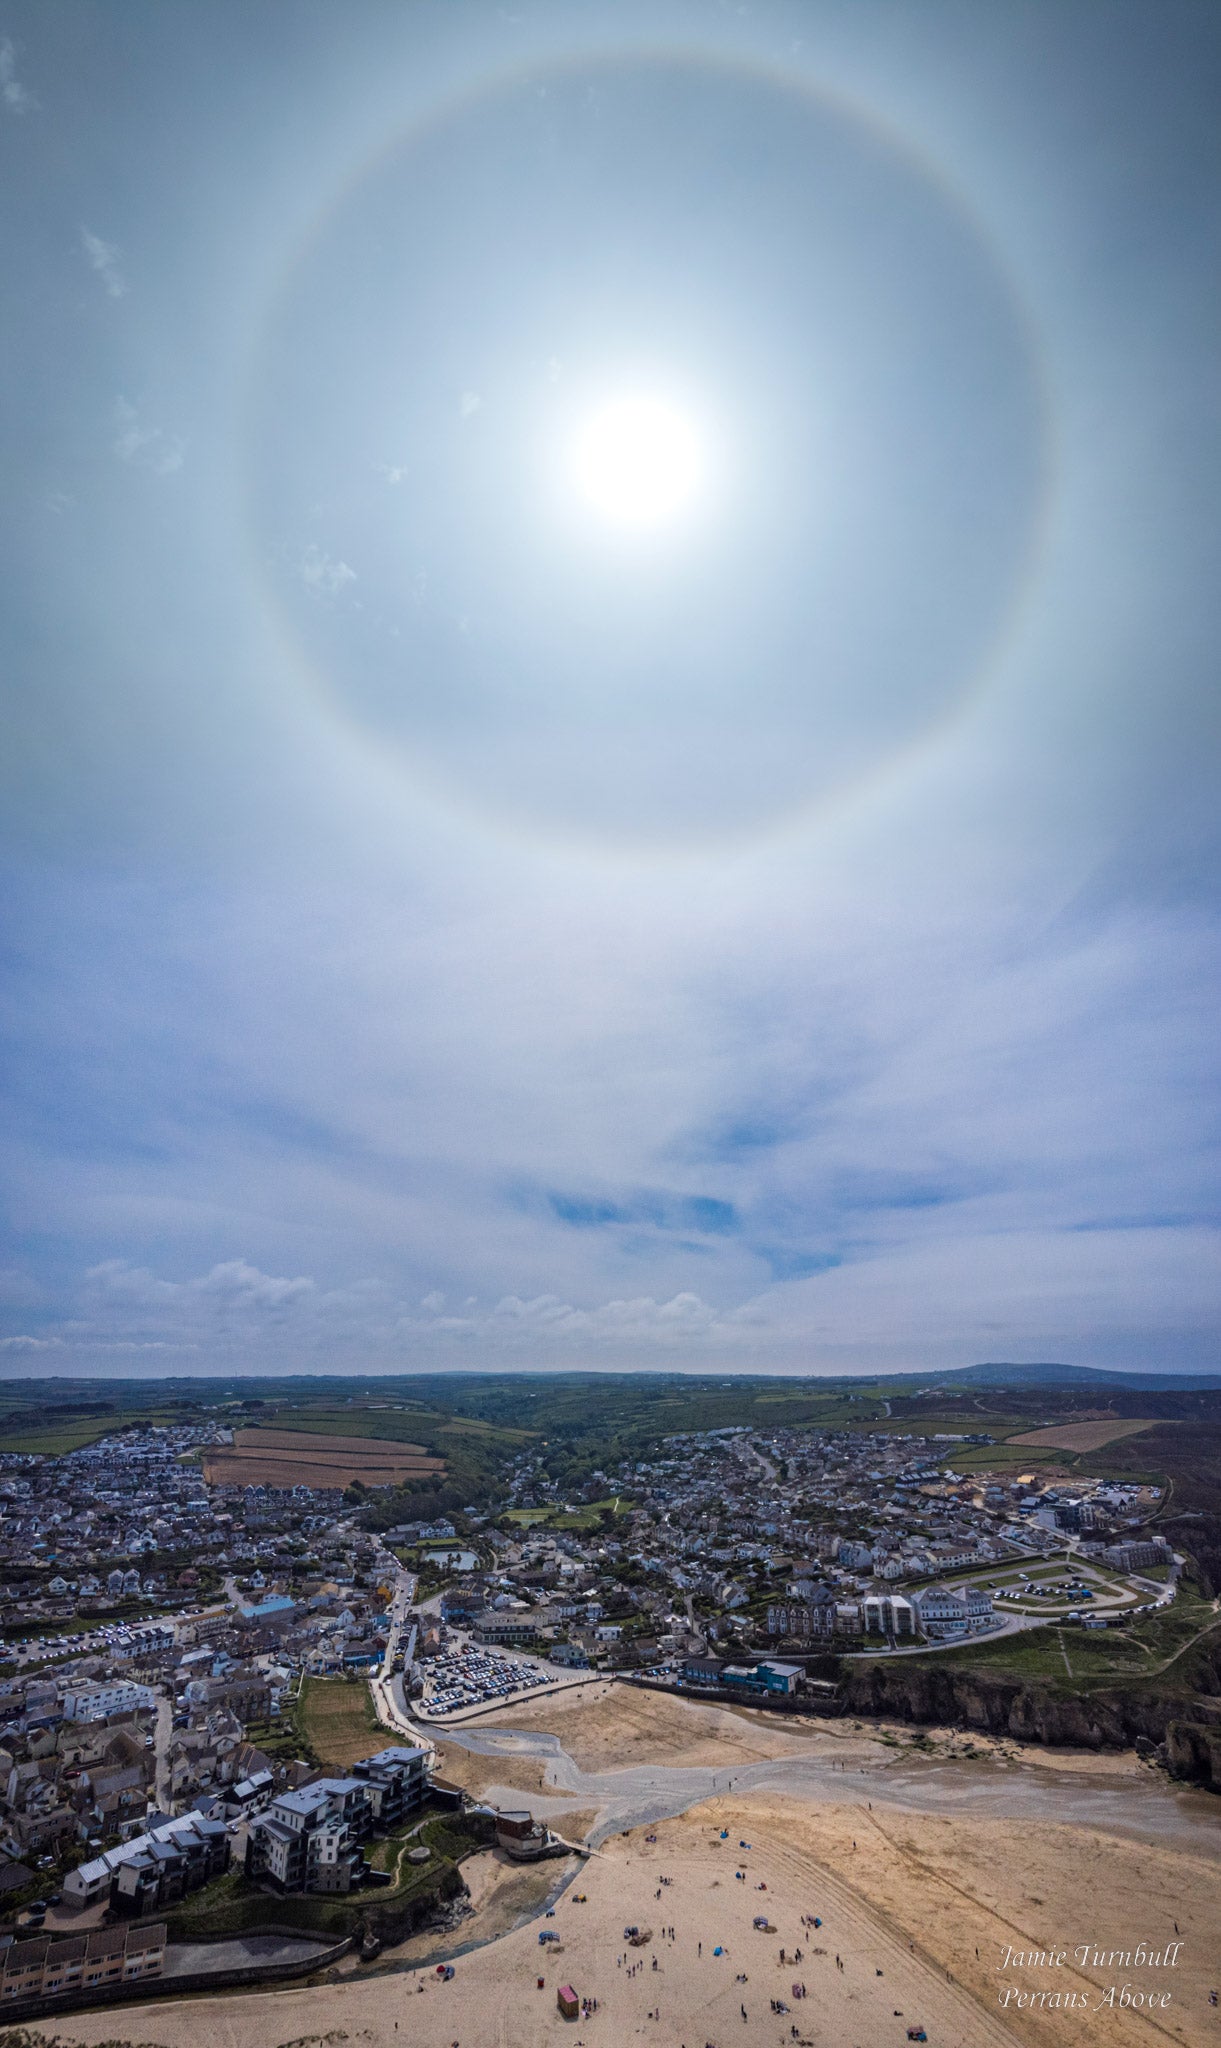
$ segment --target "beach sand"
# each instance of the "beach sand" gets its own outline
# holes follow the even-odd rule
[[[298,1988],[62,2018],[53,2029],[61,2042],[133,2042],[192,2048],[205,2034],[224,2048],[279,2048],[279,2044],[363,2042],[373,2047],[516,2048],[565,2040],[586,2048],[641,2038],[663,2048],[794,2047],[794,2038],[852,2048],[904,2048],[908,2025],[924,2025],[932,2048],[998,2048],[1006,2040],[1043,2048],[1071,2037],[1091,2048],[1151,2048],[1170,2039],[1191,2048],[1215,2035],[1204,1972],[1221,1920],[1221,1875],[1212,1864],[1071,1827],[963,1821],[751,1796],[709,1802],[677,1819],[615,1838],[585,1862],[548,1923],[535,1920],[456,1960],[453,1982],[402,1966]],[[1002,1968],[1004,1951],[1071,1947],[1080,1941],[1131,1948],[1139,1938],[1162,1949],[1178,1919],[1185,1947],[1175,1971]],[[1148,1986],[1156,1981],[1174,2000],[1155,2020],[1129,2011],[1001,2011],[997,1996],[1004,1986],[1077,1992],[1094,2004],[1110,1982]],[[524,1903],[518,1880],[542,1884],[544,1871],[508,1872],[482,1856],[472,1874],[485,1916],[490,1901],[507,1921]],[[556,1988],[565,1982],[601,2002],[598,2014],[566,2023],[556,2009]],[[626,1947],[622,1931],[628,1922],[653,1929],[653,1940],[640,1950]],[[563,1937],[560,1953],[540,1950],[536,1934],[544,1923]],[[803,1913],[822,1917],[819,1931],[802,1927]],[[766,1914],[774,1931],[755,1931],[754,1915]],[[808,1985],[806,2000],[791,1997],[793,1981]],[[791,2006],[785,2015],[771,2011],[774,1997]],[[801,1963],[778,1960],[801,1946]]]
[[[663,2048],[797,2048],[905,2048],[907,2027],[924,2026],[931,2048],[1048,2048],[1072,2038],[1090,2048],[1200,2048],[1218,2038],[1218,2014],[1206,2004],[1221,1923],[1221,1865],[1201,1855],[1109,1835],[1079,1824],[920,1813],[875,1800],[896,1751],[872,1725],[789,1723],[617,1686],[499,1712],[491,1725],[548,1731],[589,1772],[646,1763],[727,1765],[807,1753],[813,1743],[865,1773],[840,1804],[771,1787],[728,1792],[677,1817],[611,1837],[589,1859],[519,1869],[486,1851],[466,1865],[475,1910],[451,1938],[422,1934],[369,1969],[348,1960],[326,1982],[63,2017],[48,2032],[62,2044],[136,2043],[191,2048],[204,2036],[221,2048],[398,2048],[523,2048],[565,2040],[580,2048],[644,2040]],[[451,1743],[443,1763],[447,1776],[529,1792],[543,1766],[539,1758],[475,1757]],[[1165,1950],[1177,1923],[1183,1947],[1177,1967],[1079,1966],[1072,1952],[1081,1943],[1106,1951]],[[566,1982],[601,2005],[597,2013],[569,2023],[556,2010],[556,1988]],[[1123,1987],[1170,1994],[1171,2004],[1151,2015],[1119,2005]],[[587,1799],[550,1820],[575,1839],[597,1821]],[[993,1745],[993,1766],[1010,1754],[1055,1770],[1057,1756]],[[536,1916],[566,1870],[577,1873],[547,1922]],[[625,1923],[651,1927],[654,1939],[639,1951],[624,1946]],[[1060,2007],[1017,2007],[1016,1993],[1060,1994]],[[1061,1965],[1014,1961],[1034,1950],[1065,1954]],[[447,1985],[430,1965],[447,1952],[456,1968]],[[562,1935],[560,1952],[537,1944],[542,1928]],[[937,1761],[966,1738],[945,1730]],[[766,1914],[772,1931],[755,1931],[755,1914]],[[824,1925],[815,1933],[801,1919],[817,1913]]]

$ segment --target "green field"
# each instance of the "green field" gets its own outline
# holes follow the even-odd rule
[[[385,1733],[374,1712],[369,1687],[363,1679],[305,1677],[294,1715],[296,1727],[320,1763],[344,1768],[385,1746]]]
[[[974,1669],[1025,1679],[1039,1679],[1060,1687],[1080,1690],[1157,1680],[1203,1629],[1221,1630],[1221,1621],[1210,1604],[1187,1588],[1165,1612],[1103,1631],[1051,1625],[987,1642],[967,1643],[935,1653],[923,1661],[960,1670]]]
[[[624,1516],[631,1512],[632,1503],[616,1495],[568,1511],[550,1507],[509,1510],[502,1519],[524,1529],[542,1525],[561,1530],[591,1530],[597,1526],[603,1513],[609,1512],[617,1516]]]
[[[1049,1469],[1065,1470],[1073,1466],[1080,1455],[1067,1451],[1045,1450],[1036,1452],[1029,1447],[1019,1447],[1000,1441],[991,1445],[936,1445],[931,1447],[939,1464],[965,1476],[990,1471],[1008,1473]]]
[[[103,1419],[56,1424],[50,1423],[36,1428],[22,1428],[0,1436],[0,1449],[7,1453],[60,1456],[95,1442],[112,1433],[128,1418],[111,1417]]]

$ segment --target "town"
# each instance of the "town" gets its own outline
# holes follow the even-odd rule
[[[494,1706],[601,1674],[687,1693],[818,1711],[825,1654],[906,1657],[966,1638],[1046,1626],[1113,1627],[1174,1599],[1180,1558],[1147,1524],[1161,1496],[1151,1485],[955,1470],[955,1453],[987,1449],[988,1436],[737,1426],[676,1434],[563,1492],[532,1446],[507,1459],[497,1485],[462,1512],[384,1526],[377,1490],[208,1483],[203,1459],[233,1436],[222,1421],[131,1426],[59,1456],[11,1452],[0,1457],[0,1524],[5,1660],[0,1685],[0,1900],[9,1910],[7,1996],[36,1996],[30,1937],[41,1944],[46,1986],[124,1981],[158,1967],[158,1943],[128,1952],[112,1933],[234,1873],[264,1892],[345,1895],[386,1881],[366,1855],[368,1839],[401,1830],[434,1794],[430,1732]],[[338,1774],[309,1753],[299,1712],[310,1685],[349,1679],[371,1702],[369,1751]]]

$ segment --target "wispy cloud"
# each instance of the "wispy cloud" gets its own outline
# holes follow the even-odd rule
[[[16,73],[16,49],[10,38],[0,38],[0,101],[9,112],[19,115],[36,110],[39,104],[36,98],[19,80]]]
[[[346,561],[329,555],[312,543],[305,551],[298,564],[298,574],[302,583],[315,594],[333,598],[337,596],[349,585],[357,580],[357,574]]]
[[[505,1296],[488,1311],[458,1316],[434,1315],[426,1321],[406,1317],[400,1327],[404,1334],[424,1332],[441,1337],[474,1339],[503,1351],[544,1342],[557,1346],[638,1346],[647,1351],[741,1341],[755,1313],[750,1305],[723,1313],[691,1291],[683,1291],[663,1301],[650,1296],[613,1299],[586,1309],[551,1293],[525,1299],[516,1295]]]
[[[160,475],[172,474],[182,467],[185,454],[185,442],[159,427],[144,424],[136,407],[123,397],[115,405],[116,436],[112,444],[114,453],[124,462]]]
[[[89,266],[100,278],[108,296],[118,299],[126,294],[127,286],[119,268],[119,251],[116,245],[106,241],[82,225],[80,232],[82,245]]]

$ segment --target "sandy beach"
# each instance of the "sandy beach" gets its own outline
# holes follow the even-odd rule
[[[204,2032],[229,2048],[360,2042],[375,2048],[516,2048],[563,2039],[583,2048],[641,2038],[664,2048],[794,2048],[799,2041],[849,2048],[905,2048],[908,2026],[924,2026],[931,2048],[1049,2047],[1072,2036],[1090,2048],[1150,2048],[1170,2040],[1191,2048],[1217,2037],[1217,2013],[1206,2003],[1221,1917],[1221,1865],[1210,1858],[1069,1823],[921,1813],[883,1801],[884,1774],[867,1759],[891,1756],[875,1731],[837,1728],[814,1739],[840,1745],[861,1791],[831,1803],[769,1787],[707,1798],[678,1816],[611,1835],[576,1871],[549,1921],[538,1918],[547,1886],[563,1881],[565,1865],[515,1871],[487,1852],[470,1863],[473,1914],[450,1941],[456,1976],[445,1984],[435,1974],[438,1937],[421,1936],[368,1970],[350,1963],[330,1981],[290,1989],[68,2017],[52,2029],[62,2043],[131,2042],[193,2048]],[[522,1710],[591,1767],[668,1763],[785,1756],[809,1741],[786,1726],[618,1687],[572,1707]],[[1181,1940],[1175,1968],[1081,1962],[1074,1949],[1159,1952]],[[503,1784],[508,1758],[470,1756],[453,1744],[446,1772],[494,1770]],[[567,1982],[598,2011],[569,2022],[557,2011],[556,1989]],[[1151,2013],[1120,2004],[1124,1987],[1170,1999]],[[570,1806],[572,1834],[591,1826],[595,1810]],[[652,1930],[640,1949],[624,1942],[626,1924]],[[1031,1952],[1064,1954],[1060,1964],[1030,1962]],[[541,1928],[561,1934],[561,1945],[538,1946]],[[539,1773],[536,1759],[520,1758],[513,1772]]]

